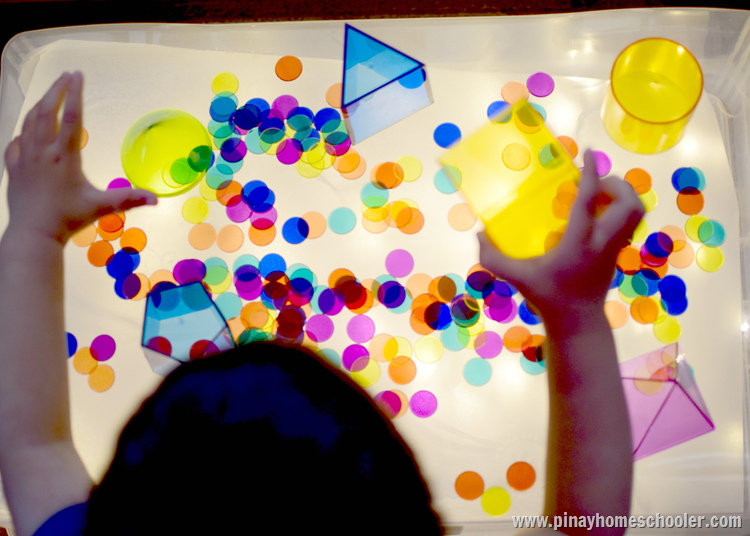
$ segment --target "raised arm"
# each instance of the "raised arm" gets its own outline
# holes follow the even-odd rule
[[[554,516],[629,515],[632,479],[632,449],[628,415],[621,383],[614,341],[603,307],[620,248],[628,242],[644,213],[644,207],[630,185],[617,178],[598,179],[591,151],[587,151],[584,157],[585,165],[566,231],[559,245],[544,256],[526,260],[511,259],[503,255],[480,233],[480,262],[484,267],[515,285],[542,315],[547,333],[547,362],[549,379],[550,411],[545,514],[551,523]],[[568,534],[623,534],[625,529],[601,528],[589,532],[586,528],[559,529]],[[608,204],[606,210],[596,218],[597,208]]]
[[[63,508],[87,500],[92,483],[72,443],[68,394],[67,357],[63,307],[63,247],[71,235],[105,214],[157,201],[154,194],[140,190],[99,191],[87,181],[81,170],[80,147],[82,112],[82,75],[64,73],[26,117],[21,135],[12,141],[4,155],[9,177],[8,196],[10,223],[0,242],[0,385],[0,473],[18,536],[29,536],[50,516]],[[65,106],[61,125],[57,125],[57,115],[64,100]]]

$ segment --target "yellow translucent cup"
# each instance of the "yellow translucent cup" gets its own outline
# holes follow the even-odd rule
[[[605,128],[612,139],[622,147],[633,152],[645,154],[659,153],[672,147],[681,139],[684,129],[699,101],[703,90],[703,75],[699,63],[687,49],[678,43],[665,38],[647,38],[633,43],[621,52],[613,66],[602,109],[602,118]]]
[[[570,155],[561,143],[546,127],[540,113],[523,98],[512,106],[507,106],[485,126],[471,136],[462,140],[439,159],[445,172],[462,193],[473,211],[484,222],[486,235],[492,244],[506,255],[520,259],[541,256],[558,244],[567,224],[569,211],[575,198],[580,172]]]

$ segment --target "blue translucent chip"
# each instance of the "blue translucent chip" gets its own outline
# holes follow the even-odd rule
[[[656,232],[648,236],[645,243],[646,248],[649,253],[655,257],[660,258],[666,258],[673,252],[673,241],[666,233]]]
[[[112,260],[107,265],[107,273],[113,278],[118,280],[126,278],[129,275],[136,269],[140,261],[138,253],[133,250],[132,253],[122,250],[121,250],[114,254]]]
[[[659,283],[660,279],[657,273],[649,269],[645,269],[639,271],[633,275],[631,282],[633,290],[640,296],[653,296],[659,289]]]
[[[659,290],[662,300],[671,303],[678,303],[685,299],[686,295],[686,286],[684,282],[680,277],[673,275],[667,275],[659,282]]]
[[[526,299],[521,304],[518,309],[518,313],[524,323],[531,325],[537,325],[543,322],[541,317],[534,314],[529,308]]]
[[[624,278],[624,274],[618,268],[614,269],[616,270],[609,288],[611,289],[616,288],[618,288],[622,282]]]
[[[672,184],[676,191],[680,192],[686,188],[694,188],[699,191],[703,191],[706,184],[706,180],[702,171],[696,168],[690,167],[676,169],[672,176]]]
[[[340,120],[341,116],[339,112],[335,109],[331,108],[322,108],[315,116],[314,121],[314,125],[317,130],[321,130],[325,124],[332,120]]]
[[[263,257],[260,262],[260,274],[265,278],[271,273],[275,271],[284,272],[286,271],[286,262],[283,257],[275,253],[271,253]]]
[[[499,123],[506,123],[511,119],[512,113],[512,106],[505,101],[499,100],[490,104],[487,110],[487,115],[491,122],[498,124]]]
[[[304,241],[309,236],[309,225],[304,219],[297,217],[292,217],[285,222],[282,229],[282,234],[285,240],[291,244],[298,244]]]
[[[668,302],[662,299],[661,302],[663,308],[668,314],[673,315],[678,315],[682,314],[686,310],[688,306],[688,301],[686,297],[682,300],[677,302]]]
[[[68,357],[72,357],[77,350],[77,346],[78,346],[76,337],[72,333],[66,332],[67,340]]]

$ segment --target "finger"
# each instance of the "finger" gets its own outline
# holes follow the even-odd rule
[[[16,136],[11,142],[7,148],[5,154],[5,164],[9,171],[14,168],[15,168],[19,161],[20,157],[20,139]]]
[[[602,191],[607,193],[613,200],[606,210],[598,219],[596,225],[596,242],[595,246],[599,249],[614,249],[618,250],[630,240],[636,228],[645,213],[645,209],[642,202],[629,184],[622,180],[614,178],[609,178],[601,181]]]
[[[22,131],[19,140],[21,152],[26,153],[34,151],[36,124],[36,120],[38,112],[38,106],[35,105],[27,114],[23,124]]]
[[[61,75],[37,105],[38,109],[36,119],[35,137],[36,141],[49,143],[53,141],[57,134],[57,115],[65,95],[66,90],[71,76],[66,72]]]
[[[157,204],[157,196],[152,192],[146,190],[136,189],[117,189],[102,191],[96,190],[92,197],[94,207],[91,211],[94,220],[113,212],[123,212],[136,207],[140,206]]]
[[[501,252],[490,242],[485,233],[482,232],[477,234],[480,245],[480,264],[495,275],[514,284],[519,281],[523,280],[524,274],[528,275],[530,260],[522,261],[508,257]]]
[[[566,229],[567,240],[581,241],[584,237],[590,233],[593,224],[596,196],[599,191],[599,184],[600,180],[597,174],[593,154],[589,148],[584,154],[584,167],[583,172],[578,184],[578,191],[574,202],[570,212],[569,222]]]
[[[82,124],[82,94],[83,78],[81,72],[74,72],[71,77],[66,96],[62,122],[60,129],[59,139],[61,144],[70,152],[74,152],[80,150],[80,144]]]

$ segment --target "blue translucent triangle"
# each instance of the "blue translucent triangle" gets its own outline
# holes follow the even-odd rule
[[[347,24],[345,32],[343,94],[343,106],[346,106],[414,70],[423,66],[423,64],[362,32]]]

